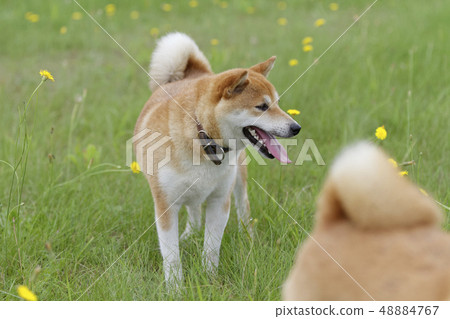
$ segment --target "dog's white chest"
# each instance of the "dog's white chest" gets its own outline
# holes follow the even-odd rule
[[[160,169],[158,175],[158,180],[165,193],[168,194],[169,205],[175,201],[183,205],[198,205],[202,203],[213,193],[221,193],[226,196],[229,193],[236,175],[236,166],[231,166],[224,163],[219,166],[213,165],[205,165],[193,166],[185,172],[181,173],[168,165]]]

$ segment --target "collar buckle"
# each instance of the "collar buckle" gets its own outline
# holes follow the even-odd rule
[[[198,136],[200,140],[202,147],[208,158],[210,160],[216,165],[220,165],[224,159],[226,154],[230,149],[227,147],[223,147],[215,142],[214,139],[210,138],[200,123],[197,120],[197,126]]]

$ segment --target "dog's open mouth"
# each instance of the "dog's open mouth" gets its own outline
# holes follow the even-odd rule
[[[272,159],[277,158],[280,162],[285,163],[291,163],[287,155],[287,151],[278,141],[275,136],[255,126],[248,126],[243,128],[243,132],[246,137],[259,152],[265,156]]]

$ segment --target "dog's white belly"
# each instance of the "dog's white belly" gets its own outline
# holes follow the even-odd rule
[[[197,166],[192,166],[189,170],[182,173],[167,165],[160,169],[158,173],[158,179],[161,187],[167,195],[168,205],[176,202],[181,205],[193,206],[200,205],[213,193],[224,196],[229,196],[233,182],[236,176],[237,167],[228,165],[224,163],[218,167],[212,163],[208,163]]]

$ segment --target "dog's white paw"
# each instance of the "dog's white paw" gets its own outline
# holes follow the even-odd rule
[[[219,261],[219,257],[214,254],[210,254],[208,255],[204,253],[202,257],[202,263],[204,270],[210,274],[215,275],[216,275]]]

